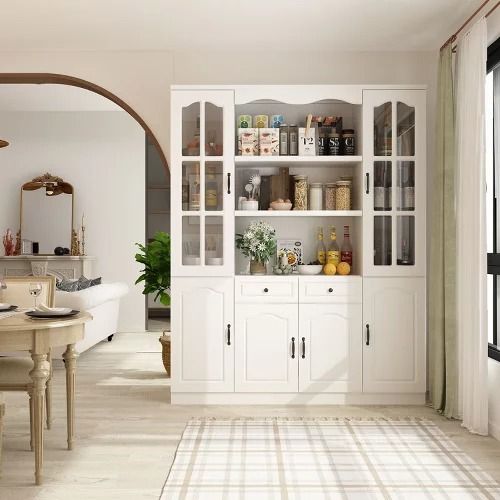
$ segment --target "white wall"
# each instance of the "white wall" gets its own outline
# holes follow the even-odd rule
[[[86,219],[86,254],[96,256],[93,277],[102,276],[105,281],[124,281],[131,287],[130,293],[122,301],[119,325],[119,331],[144,331],[145,321],[145,302],[140,287],[133,285],[140,268],[134,261],[135,242],[143,242],[145,234],[145,134],[141,127],[124,111],[94,112],[0,112],[0,137],[7,137],[11,145],[1,151],[0,160],[0,233],[9,227],[17,231],[19,224],[19,188],[25,182],[47,171],[62,178],[72,184],[75,190],[75,225],[79,225],[83,211]]]

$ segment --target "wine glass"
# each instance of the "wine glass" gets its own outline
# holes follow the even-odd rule
[[[29,287],[29,291],[30,295],[34,297],[34,307],[36,310],[37,304],[37,297],[41,294],[42,290],[42,284],[40,283],[30,283]]]

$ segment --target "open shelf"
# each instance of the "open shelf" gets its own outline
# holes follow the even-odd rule
[[[299,164],[304,166],[310,164],[316,166],[329,166],[335,164],[345,164],[362,163],[362,156],[344,156],[338,155],[340,156],[235,156],[235,162],[236,166],[253,166],[258,165],[263,167],[267,164],[270,166],[288,166],[292,164],[296,165]]]
[[[362,217],[362,210],[285,210],[282,211],[278,210],[258,210],[254,211],[236,210],[234,215],[237,217]]]

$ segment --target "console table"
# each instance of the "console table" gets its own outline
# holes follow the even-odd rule
[[[92,264],[95,259],[93,256],[72,256],[66,255],[62,256],[52,255],[20,255],[16,256],[0,256],[0,276],[13,276],[40,275],[49,274],[60,278],[64,277],[68,279],[77,279],[82,275],[87,277],[92,276]]]

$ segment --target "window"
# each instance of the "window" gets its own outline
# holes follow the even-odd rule
[[[497,195],[500,191],[500,171],[496,171],[500,164],[500,43],[500,39],[488,47],[487,71],[485,95],[486,105],[485,109],[486,123],[486,180],[487,184],[486,205],[487,229],[488,275],[487,279],[488,295],[488,313],[489,357],[500,361],[500,336],[498,330],[499,301],[498,292],[500,285],[500,245],[498,239],[498,226],[500,219],[498,212]]]

